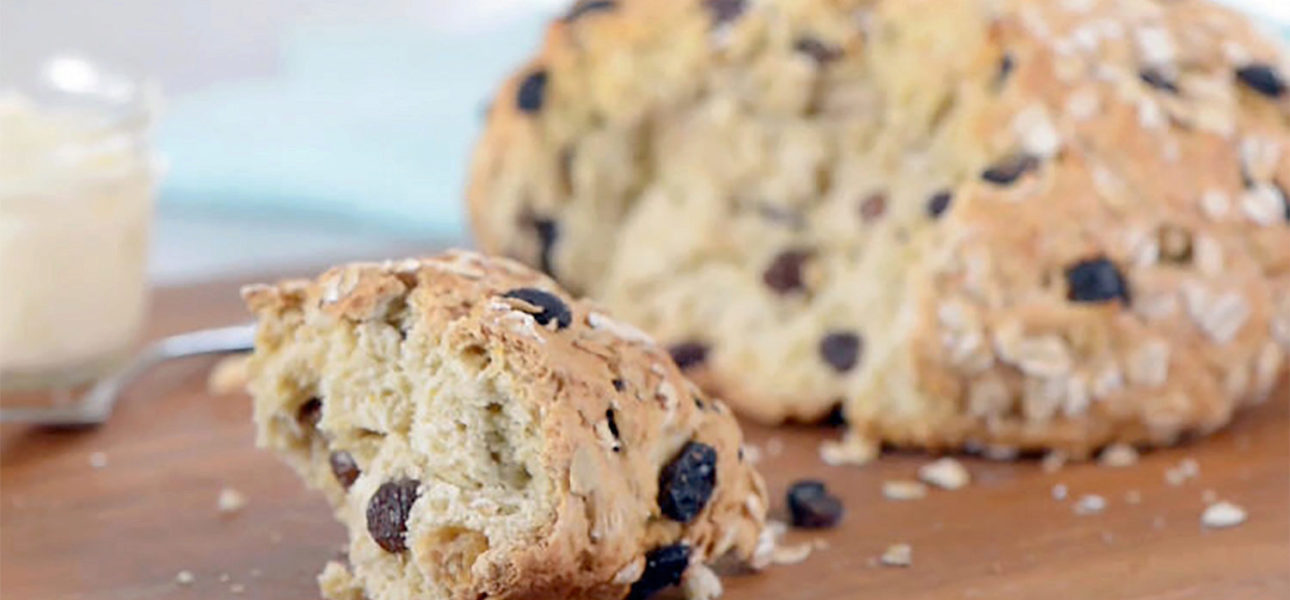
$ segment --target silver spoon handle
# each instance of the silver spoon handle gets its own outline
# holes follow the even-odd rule
[[[166,337],[151,344],[121,369],[100,380],[77,402],[70,406],[0,408],[0,422],[22,422],[55,425],[83,425],[99,423],[106,420],[121,392],[136,378],[162,362],[174,359],[209,354],[248,351],[254,347],[255,324],[254,323],[201,330]]]

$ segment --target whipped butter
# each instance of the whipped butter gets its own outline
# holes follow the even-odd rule
[[[146,258],[157,168],[147,145],[145,115],[120,115],[88,109],[56,109],[39,106],[18,95],[0,93],[0,387],[11,389],[50,386],[94,378],[131,348],[144,314],[146,297]]]

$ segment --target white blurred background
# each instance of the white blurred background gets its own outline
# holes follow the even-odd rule
[[[467,242],[460,200],[470,147],[492,87],[538,45],[544,22],[564,9],[567,0],[0,0],[0,81],[22,76],[52,54],[76,53],[135,75],[146,75],[160,82],[168,99],[157,141],[171,164],[162,188],[150,270],[154,284],[176,284],[252,271],[277,270],[356,257],[375,257],[412,248]],[[1290,25],[1290,0],[1226,0],[1262,16],[1273,28]]]

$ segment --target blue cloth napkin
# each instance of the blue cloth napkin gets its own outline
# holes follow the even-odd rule
[[[174,99],[158,128],[158,145],[170,164],[160,191],[162,207],[349,222],[418,234],[459,236],[465,231],[462,198],[470,151],[488,100],[498,82],[539,45],[544,17],[510,19],[502,28],[482,33],[445,34],[408,24],[368,24],[300,27],[285,39],[280,75],[271,79],[229,83]]]

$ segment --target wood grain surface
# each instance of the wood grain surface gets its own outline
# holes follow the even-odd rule
[[[842,525],[830,531],[790,533],[790,542],[819,540],[821,547],[802,563],[726,579],[726,599],[1052,599],[1217,600],[1290,598],[1290,393],[1281,392],[1268,404],[1243,414],[1232,427],[1205,441],[1147,455],[1126,469],[1077,464],[1049,474],[1034,459],[1002,464],[963,457],[975,481],[959,491],[933,491],[923,500],[898,502],[882,498],[881,483],[887,479],[909,478],[931,457],[913,453],[890,454],[864,468],[829,468],[817,460],[816,447],[837,431],[810,428],[746,430],[765,456],[760,464],[772,490],[774,511],[783,512],[782,494],[789,482],[802,477],[823,478],[845,502],[848,512]],[[317,599],[315,573],[343,548],[343,534],[320,498],[305,491],[293,474],[272,456],[254,449],[248,399],[242,395],[217,398],[205,394],[210,358],[167,363],[131,387],[109,425],[73,433],[14,426],[0,427],[0,596],[7,600],[212,598]],[[232,283],[159,291],[149,336],[245,320]],[[1203,529],[1199,519],[1208,495],[1235,502],[1248,510],[1249,521],[1239,527],[1219,530]],[[910,568],[877,567],[875,559],[888,545],[904,542],[914,549]],[[1198,461],[1200,476],[1182,485],[1167,484],[1163,473],[1187,457]],[[222,515],[216,497],[225,486],[242,492],[250,502],[236,514]],[[1072,506],[1083,494],[1101,494],[1109,505],[1100,515],[1077,516]],[[178,585],[175,574],[186,569],[196,577],[192,585]],[[93,469],[89,456],[104,451],[108,465]],[[1053,499],[1052,488],[1061,483],[1070,491],[1067,500]]]

